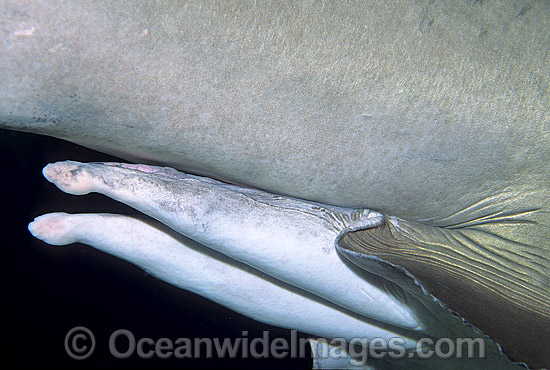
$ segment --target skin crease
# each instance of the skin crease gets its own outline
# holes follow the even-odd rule
[[[25,45],[22,41],[37,40],[51,64],[31,54],[22,59],[10,59],[15,53],[2,53],[7,81],[20,73],[44,83],[46,93],[36,95],[36,84],[17,90],[17,85],[2,85],[2,112],[10,112],[1,124],[19,124],[21,116],[34,112],[33,124],[47,124],[44,133],[63,136],[58,130],[62,127],[73,129],[75,119],[91,130],[70,138],[89,146],[101,147],[103,140],[89,137],[101,132],[108,138],[130,136],[126,146],[144,143],[138,130],[131,130],[136,122],[179,122],[182,115],[189,124],[179,138],[171,128],[148,131],[148,148],[136,148],[146,159],[175,164],[175,158],[187,157],[182,167],[307,198],[341,204],[358,201],[363,205],[443,226],[469,221],[460,217],[445,218],[511,184],[515,188],[521,211],[535,208],[548,209],[548,201],[541,198],[548,190],[548,104],[544,33],[538,30],[546,13],[542,3],[505,4],[503,8],[487,2],[461,4],[468,12],[464,19],[435,7],[421,6],[391,19],[404,20],[396,29],[407,29],[425,41],[416,55],[388,31],[394,50],[386,48],[383,37],[369,39],[369,48],[390,55],[385,68],[376,64],[377,78],[360,79],[372,75],[372,63],[350,64],[345,75],[337,75],[335,80],[355,87],[342,89],[321,73],[332,74],[330,59],[299,55],[289,60],[300,76],[301,61],[321,60],[329,63],[305,68],[306,72],[319,71],[320,75],[285,80],[278,85],[272,79],[282,72],[259,65],[240,64],[251,77],[256,67],[268,76],[258,93],[248,93],[247,86],[259,87],[246,79],[236,78],[242,85],[232,87],[244,96],[267,98],[264,104],[249,106],[250,101],[223,90],[231,85],[196,84],[204,75],[199,67],[184,76],[198,76],[196,81],[185,80],[178,90],[176,77],[165,79],[174,66],[153,63],[175,60],[149,52],[153,59],[120,57],[114,61],[107,52],[116,38],[102,38],[101,33],[130,37],[138,31],[148,40],[147,36],[157,37],[161,31],[138,24],[136,29],[120,27],[118,20],[127,16],[98,7],[84,12],[89,19],[101,19],[103,28],[88,22],[94,31],[87,40],[97,36],[105,48],[97,50],[102,71],[117,71],[121,62],[129,73],[94,80],[95,85],[77,79],[87,73],[69,73],[59,81],[56,71],[87,70],[93,75],[96,66],[86,64],[90,59],[84,49],[68,58],[62,53],[73,50],[80,40],[69,40],[51,45],[40,40],[43,23],[32,29],[28,23],[8,24],[4,31],[14,30],[4,47]],[[515,239],[530,245],[542,245],[546,234],[536,231],[511,234]],[[321,112],[322,120],[314,136],[303,122],[294,122],[292,117],[316,119],[307,112]],[[222,104],[230,110],[212,108],[210,94],[215,97],[232,95],[239,104]],[[336,128],[343,135],[333,138],[329,131],[343,117],[362,117],[346,127]],[[403,87],[400,71],[401,56],[415,64]],[[111,130],[116,117],[129,117],[126,135]],[[283,124],[277,131],[279,135],[265,140],[265,123],[269,128],[270,120]],[[204,129],[200,122],[228,122],[237,123],[232,133],[215,124]],[[426,66],[418,56],[429,55],[432,45],[441,59]],[[206,52],[200,60],[208,72],[211,65],[219,66],[221,62]],[[258,113],[264,115],[258,130],[249,132],[246,119],[254,120]],[[150,151],[175,147],[183,145],[184,149],[155,158]],[[181,86],[199,87],[179,105]],[[205,143],[201,136],[220,137],[231,145],[224,150],[219,141]],[[181,107],[182,111],[158,111],[151,107],[163,107],[165,102]],[[459,44],[448,48],[446,30],[460,38]],[[346,63],[347,49],[333,49],[339,63]],[[539,212],[531,225],[548,225],[548,217]],[[35,10],[27,6],[26,12],[12,13],[17,23]],[[269,115],[280,110],[289,107],[290,119]],[[306,33],[303,50],[317,52]],[[496,213],[508,209],[509,204],[498,204],[488,213]],[[221,158],[230,158],[218,168],[208,161]],[[237,75],[205,76],[218,82]],[[389,145],[413,137],[411,146]],[[339,184],[326,177],[327,169],[337,169],[333,173]],[[151,96],[146,96],[150,86],[162,88]],[[458,31],[449,26],[449,19],[458,21]],[[534,35],[526,42],[520,38],[523,32]],[[241,122],[234,113],[249,112]],[[196,112],[193,98],[205,109]],[[162,32],[169,34],[175,30],[168,24]],[[284,148],[283,161],[271,161],[281,155],[280,148]],[[112,152],[122,147],[109,141],[116,149],[101,148]],[[155,70],[165,74],[151,76],[146,73]],[[498,27],[489,26],[495,22],[491,15],[497,15]],[[56,20],[63,9],[52,10]],[[320,162],[318,148],[327,154]],[[399,183],[387,180],[396,177],[405,180]],[[347,145],[352,138],[361,138],[353,145]],[[109,110],[107,104],[125,108]],[[321,32],[312,31],[313,42]],[[415,120],[427,121],[427,125],[417,125]],[[208,29],[216,36],[216,24]],[[38,66],[37,74],[26,72]],[[364,184],[364,188],[353,188],[353,184]],[[114,81],[117,89],[107,87]],[[383,29],[391,30],[391,21]],[[361,163],[360,172],[355,167],[356,163]],[[439,50],[452,50],[449,55]],[[76,95],[75,86],[82,86]],[[47,73],[40,72],[47,65]]]
[[[379,214],[342,208],[307,204],[297,200],[286,199],[250,189],[239,188],[208,179],[190,176],[168,169],[111,163],[83,164],[78,162],[64,161],[44,167],[44,176],[65,192],[78,195],[99,192],[126,203],[164,222],[179,232],[186,234],[229,256],[235,257],[282,280],[310,291],[343,306],[348,306],[347,294],[357,290],[352,304],[357,303],[362,291],[377,301],[376,307],[383,309],[388,321],[400,327],[400,318],[391,315],[398,312],[390,300],[391,296],[376,298],[376,290],[366,284],[372,280],[366,276],[359,280],[349,275],[353,272],[338,260],[337,266],[332,263],[335,251],[330,254],[322,253],[322,244],[327,237],[336,238],[335,229],[360,227],[380,218]],[[29,230],[38,238],[55,245],[70,243],[79,240],[137,264],[166,280],[180,286],[203,290],[207,297],[212,288],[218,286],[218,269],[202,277],[204,267],[195,272],[201,283],[194,282],[193,270],[203,257],[194,262],[193,252],[186,256],[185,248],[170,246],[165,237],[152,235],[146,228],[129,233],[118,236],[107,228],[124,229],[135,227],[114,216],[73,215],[56,213],[39,217],[29,225]],[[282,316],[281,298],[268,309],[260,306],[283,290],[269,293],[270,287],[261,288],[253,280],[240,286],[236,281],[242,278],[235,274],[235,286],[225,289],[220,285],[221,294],[211,298],[260,320],[277,321],[288,315],[298,320],[293,323],[292,319],[281,321],[281,325],[335,333],[335,321],[345,325],[346,317],[331,319],[323,326],[322,308],[311,307],[322,316],[316,320],[312,314],[299,313],[311,304],[291,298],[298,306],[294,317],[291,303],[286,305],[289,311]],[[400,281],[398,287],[408,291],[409,284],[417,293],[404,299],[422,321],[418,329],[399,335],[438,335],[432,330],[441,330],[442,337],[463,338],[472,336],[462,321],[445,310],[411,282]],[[433,358],[427,363],[423,360],[383,359],[380,369],[387,368],[395,360],[401,366],[414,367],[445,367],[452,364],[453,368],[470,368],[476,361],[486,369],[516,368],[500,352],[494,344],[486,343],[484,356],[480,359],[449,360]],[[298,253],[302,248],[309,258],[295,258],[288,266],[271,262],[275,252],[283,251],[290,245]],[[317,273],[310,275],[306,272],[322,266],[329,266],[324,283],[320,287],[309,283],[311,276],[324,275]],[[304,233],[289,232],[288,237],[273,238],[268,232],[276,234],[280,227],[293,229],[284,222],[292,222],[301,227]],[[367,299],[362,305],[349,307],[368,316],[376,316]],[[362,328],[359,332],[368,333],[369,338],[389,335],[390,339],[396,334],[384,334],[374,329]],[[339,278],[350,288],[342,291],[330,285]],[[247,295],[249,283],[252,289],[259,289],[252,300],[242,299],[242,294]],[[94,227],[98,227],[108,235],[94,240]],[[110,223],[104,227],[98,225],[108,219],[113,219],[112,223],[121,222],[120,227]],[[83,221],[83,229],[63,226]],[[194,215],[202,213],[203,206],[210,211],[196,220]],[[350,329],[340,328],[349,335],[357,325],[352,323]],[[234,244],[232,234],[237,230],[241,236]],[[259,227],[253,220],[258,220],[257,212],[263,213]],[[64,237],[64,231],[73,229],[75,234]],[[120,240],[120,245],[110,245],[109,240]],[[340,270],[336,279],[328,272]],[[238,217],[232,214],[243,211],[248,214]],[[211,209],[211,200],[217,205],[215,211]],[[207,263],[210,269],[217,263],[213,261]],[[162,207],[150,207],[162,201]],[[159,244],[147,242],[142,242],[157,239]],[[184,209],[177,208],[184,199]],[[203,228],[217,231],[204,233]],[[138,237],[140,241],[132,242],[132,237]],[[193,265],[186,268],[184,260]],[[270,308],[275,311],[265,317]],[[415,304],[417,298],[425,302]],[[194,224],[200,220],[200,228]],[[264,300],[261,294],[269,294]],[[378,282],[378,287],[387,286]],[[229,283],[224,279],[221,285]],[[203,280],[209,281],[205,286]]]
[[[305,290],[359,314],[402,328],[426,330],[400,299],[387,294],[386,288],[350,268],[346,268],[333,246],[337,236],[346,230],[378,224],[382,218],[381,213],[336,207],[332,209],[284,198],[256,190],[237,187],[207,178],[193,176],[162,167],[125,164],[87,164],[71,161],[64,161],[47,165],[43,171],[45,178],[67,194],[84,195],[93,192],[100,193],[127,204],[164,223],[174,230],[233,259],[239,260],[269,275]],[[343,282],[354,289],[344,290],[336,296]],[[166,266],[176,274],[178,270]]]
[[[71,209],[69,209],[73,212],[80,210],[81,211],[86,211],[86,212],[95,210],[97,211],[101,211],[102,212],[109,208],[113,206],[113,204],[101,204],[103,202],[100,202],[100,204],[96,204],[95,207],[90,207],[90,204],[81,204],[81,205]],[[94,281],[98,280],[97,284],[102,284],[99,282],[106,280],[104,281],[106,282],[101,285],[101,289],[105,289],[105,284],[110,285],[112,279],[116,280],[116,277],[112,277],[109,279],[107,279],[99,274],[100,275],[95,278],[91,277],[88,277],[88,279],[93,279]],[[154,301],[153,302],[149,302],[145,304],[145,307],[153,306],[149,309],[147,310],[142,314],[147,314],[150,310],[152,308],[163,302],[158,302]],[[166,336],[166,333],[174,332],[178,334],[174,334],[176,337],[177,335],[181,336],[181,332],[171,330],[173,331],[166,330],[168,331],[163,332],[158,329],[159,330],[154,332],[159,332],[161,336]],[[106,331],[110,330],[111,332],[115,329],[118,328],[119,322],[122,321],[120,322],[125,322],[125,320],[121,318],[118,323],[115,319],[115,327],[108,327],[108,324]],[[219,318],[221,320],[227,320],[231,321],[233,319],[229,318],[223,318],[223,315],[220,315],[220,312],[216,311],[218,312],[212,313],[212,314]],[[56,295],[61,286],[56,286],[49,288],[52,290],[50,294],[52,294]],[[69,203],[78,203],[78,198],[83,198],[90,197],[90,195],[89,195],[85,197],[71,197],[71,199],[66,199],[72,201]],[[114,296],[113,306],[115,307],[119,305],[121,305],[124,303],[119,301]],[[43,278],[48,278],[51,273],[50,268],[46,268],[45,273]],[[262,366],[268,366],[266,367],[274,366],[274,362],[268,362],[265,364],[259,365]],[[121,212],[128,213],[129,210],[125,209],[115,209],[115,212]],[[209,331],[207,337],[211,337],[216,331]],[[101,290],[98,295],[97,299],[104,299],[102,295]],[[190,329],[185,324],[185,328],[179,328],[185,332]],[[73,147],[69,149],[78,154],[78,149]],[[91,159],[88,154],[87,156],[83,156],[83,159],[86,159],[91,160]],[[87,295],[87,292],[92,288],[88,287],[85,291],[85,295]],[[123,292],[129,288],[125,288],[123,287],[119,289]],[[10,136],[21,136],[21,134],[13,135],[10,134],[10,133],[6,133]],[[96,199],[91,203],[98,203],[98,200],[101,201],[101,199]],[[42,250],[44,246],[39,244],[38,249]],[[82,320],[86,320],[86,315],[82,315],[84,316],[79,319]],[[148,329],[139,329],[135,328],[137,329],[131,329],[136,331],[143,330],[141,331],[146,330]],[[54,153],[57,155],[64,155],[63,151],[60,153]],[[295,367],[296,362],[290,362],[294,365],[287,365]],[[179,310],[177,311],[181,310],[181,307],[175,307],[174,309]],[[51,262],[55,263],[55,259],[54,261],[50,261],[46,262],[49,264]],[[100,314],[100,312],[98,313],[93,313],[95,314],[91,316],[94,316]],[[60,308],[60,309],[67,310],[67,308],[61,307]],[[46,158],[52,158],[48,155],[46,155]],[[56,253],[55,252],[55,248],[54,247],[52,252]],[[86,258],[95,258],[92,256],[88,257]],[[70,304],[70,302],[65,302],[65,304]],[[187,297],[182,301],[184,301],[189,298]],[[112,267],[118,269],[121,267]],[[150,280],[147,284],[151,284]],[[225,363],[225,367],[229,364]],[[49,210],[52,210],[51,205]],[[87,320],[91,319],[88,316]],[[64,334],[65,333],[60,333],[60,335]],[[51,147],[51,143],[50,145],[47,147]],[[38,282],[34,283],[38,285]],[[95,286],[96,284],[97,283],[92,284]],[[136,294],[141,294],[137,292],[136,292]],[[180,316],[180,312],[179,314],[178,312],[178,316]],[[310,367],[310,364],[306,365]],[[102,264],[106,262],[101,262]],[[47,286],[51,284],[46,284]],[[160,296],[161,300],[162,301],[162,296],[161,298]],[[188,303],[186,302],[181,302],[184,303]],[[65,251],[69,251],[71,250],[67,250]],[[144,306],[143,304],[140,306]],[[181,315],[183,315],[182,311]],[[110,320],[106,320],[104,321],[108,321]],[[243,366],[246,366],[246,362],[245,365]],[[124,269],[121,270],[124,271]],[[78,273],[75,274],[78,275]],[[127,297],[127,295],[124,296]],[[147,297],[146,294],[145,297]],[[85,301],[88,302],[88,300]],[[79,309],[82,310],[82,308]],[[234,314],[231,315],[234,316]],[[75,201],[77,202],[72,202]],[[79,280],[78,278],[77,281]],[[176,293],[171,293],[174,294]],[[35,313],[38,314],[40,313]],[[55,335],[54,338],[55,340]],[[236,362],[231,362],[234,363]],[[256,365],[258,364],[257,362]],[[253,364],[252,367],[254,366]]]

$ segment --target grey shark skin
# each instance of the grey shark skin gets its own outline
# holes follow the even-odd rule
[[[383,2],[251,2],[187,3],[3,1],[0,5],[1,38],[0,59],[0,127],[50,135],[131,160],[163,165],[281,194],[345,207],[364,207],[397,217],[408,233],[392,233],[391,224],[379,233],[341,239],[353,251],[377,256],[395,265],[405,265],[431,292],[450,301],[449,306],[502,343],[507,353],[534,366],[548,366],[548,355],[540,354],[540,346],[550,335],[549,281],[550,173],[550,83],[549,36],[550,6],[545,1]],[[425,247],[436,245],[447,253]]]

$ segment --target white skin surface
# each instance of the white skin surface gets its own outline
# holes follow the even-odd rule
[[[158,219],[174,230],[153,225],[122,215],[53,213],[38,217],[28,227],[34,236],[50,244],[59,245],[81,242],[131,262],[173,285],[193,292],[258,321],[329,338],[342,338],[350,342],[353,338],[390,340],[397,337],[410,354],[415,351],[418,338],[434,335],[434,326],[444,338],[462,338],[483,337],[424,294],[402,296],[392,294],[384,283],[372,283],[338,257],[334,243],[340,233],[363,227],[374,227],[379,225],[381,214],[367,210],[350,209],[311,203],[227,184],[214,180],[184,174],[169,168],[113,163],[82,163],[67,161],[48,165],[43,170],[45,177],[65,192],[73,194],[102,193],[132,206]],[[479,358],[481,368],[501,370],[513,366],[494,344],[484,338],[487,357]],[[380,368],[425,368],[426,362],[419,358],[404,362],[399,359],[384,358]],[[430,358],[432,368],[470,369],[472,364],[469,358],[448,362],[446,358]],[[337,362],[317,356],[314,362],[316,368],[332,367],[347,368],[350,363],[348,356]],[[401,325],[408,316],[422,323],[411,329]],[[331,348],[311,342],[313,353]],[[177,233],[189,236],[204,245],[197,244]],[[354,297],[364,305],[350,305]]]
[[[409,307],[377,286],[370,283],[362,276],[342,262],[333,245],[340,232],[364,225],[376,224],[381,216],[375,212],[334,207],[323,208],[318,205],[272,195],[261,191],[240,188],[213,180],[184,174],[171,169],[151,166],[95,163],[89,164],[67,161],[48,165],[43,172],[46,178],[67,193],[74,194],[101,193],[131,206],[159,220],[178,232],[226,255],[256,268],[278,279],[305,290],[361,315],[407,329],[422,329]]]
[[[191,291],[242,314],[265,323],[329,338],[343,337],[348,341],[355,337],[379,337],[388,340],[400,334],[378,328],[372,324],[359,319],[335,308],[330,304],[299,293],[291,286],[274,284],[273,279],[265,278],[224,256],[213,256],[206,247],[199,249],[184,238],[176,238],[142,221],[127,216],[107,214],[78,214],[52,213],[38,217],[29,225],[29,229],[34,236],[52,245],[64,245],[76,242],[81,242],[130,262],[144,269],[157,277],[183,289]],[[408,341],[407,348],[414,348],[416,342]]]

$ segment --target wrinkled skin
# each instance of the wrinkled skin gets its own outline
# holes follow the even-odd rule
[[[409,5],[387,3],[333,7],[329,4],[271,7],[267,9],[229,5],[206,7],[190,4],[170,11],[169,21],[155,5],[80,3],[55,5],[45,3],[4,2],[2,12],[2,69],[0,109],[2,127],[56,136],[140,162],[159,163],[284,194],[344,206],[365,207],[438,227],[474,227],[502,239],[501,251],[515,243],[536,248],[548,248],[549,139],[548,134],[548,6],[543,2],[471,2],[450,9],[437,3]],[[497,223],[485,219],[503,216]]]
[[[82,205],[86,207],[80,208],[82,210],[86,210],[86,211],[94,209],[100,211],[102,211],[108,209],[112,209],[112,205],[107,204],[99,205],[96,204],[94,208],[90,208],[91,203],[86,206],[84,204]],[[179,330],[181,331],[176,331],[174,335],[181,335],[183,329],[184,334],[185,332],[186,334],[190,324],[192,323],[190,323],[184,324],[186,325]],[[46,268],[46,274],[45,278],[48,278],[52,273],[52,271],[50,271],[50,268]],[[159,332],[160,335],[166,335],[167,331],[169,333],[168,328],[165,328],[164,331]],[[441,368],[441,364],[434,364],[431,362],[427,364],[430,364],[436,368]],[[90,225],[88,225],[84,224],[82,228],[83,230],[87,229],[89,230],[90,229]],[[505,364],[500,363],[502,364],[498,365],[497,364],[497,368],[504,368]],[[79,199],[73,197],[72,202],[78,202]],[[128,211],[124,209],[120,210],[114,210],[120,212],[125,212],[127,213]],[[117,283],[110,280],[109,279],[108,285],[111,285],[113,283]],[[421,362],[422,366],[422,368],[426,368],[426,364],[423,362]],[[410,363],[408,364],[409,365],[405,364],[405,368],[409,368],[412,364]],[[162,300],[161,298],[161,302],[156,302],[155,305],[156,306],[160,304],[162,305]],[[393,364],[391,367],[395,369],[398,364]],[[107,330],[113,330],[113,327],[111,327],[107,326]],[[99,276],[95,279],[99,279],[101,282],[102,276]],[[103,285],[101,287],[102,291],[103,290],[107,287]],[[466,365],[469,366],[471,365],[471,362],[466,362]],[[86,316],[84,316],[79,320],[86,319]],[[78,210],[77,209],[73,208],[72,208],[73,212]],[[70,149],[74,152],[76,148],[72,148]],[[67,208],[61,207],[63,208],[56,208],[60,210]],[[67,302],[67,306],[71,304],[71,302]],[[121,305],[121,303],[117,303],[117,307]],[[113,308],[115,312],[117,311],[115,307],[113,307]],[[95,199],[97,200],[93,203],[95,204],[99,199]],[[207,335],[212,335],[212,331]],[[60,267],[61,269],[63,265],[63,262]],[[60,288],[64,287],[60,287],[55,289],[57,290],[56,291]],[[75,277],[77,281],[78,281],[78,277]],[[141,307],[144,305],[140,304],[139,306]],[[98,313],[94,313],[94,315],[98,315]],[[54,262],[56,261],[51,261],[47,263]],[[217,316],[221,313],[216,313]],[[447,362],[445,361],[442,363],[444,364]],[[182,308],[180,307],[179,306],[178,310]],[[186,297],[187,300],[190,297]],[[61,309],[65,310],[65,307]],[[167,363],[165,362],[161,362],[161,364],[163,363]],[[62,151],[60,154],[63,155]],[[152,272],[156,274],[153,270]],[[297,366],[295,365],[290,365],[293,366]],[[211,329],[209,330],[213,330],[215,329]],[[63,332],[60,334],[64,334]],[[145,296],[147,296],[146,293]],[[50,145],[52,144],[51,142]],[[91,196],[86,196],[89,197]],[[110,206],[111,208],[108,207]],[[133,250],[133,245],[132,248]],[[121,288],[124,289],[126,288]],[[96,326],[97,328],[97,323]]]
[[[43,171],[45,177],[63,191],[77,196],[97,192],[127,204],[157,219],[181,234],[200,242],[203,246],[188,246],[186,240],[167,236],[155,228],[127,217],[107,214],[79,214],[54,213],[38,217],[28,227],[34,236],[54,246],[81,242],[132,262],[171,284],[194,292],[257,320],[329,338],[384,338],[387,342],[396,337],[402,338],[402,348],[413,355],[404,358],[369,359],[368,365],[380,369],[404,367],[409,368],[440,368],[467,369],[473,366],[494,369],[516,368],[492,341],[476,332],[421,289],[414,280],[401,271],[387,272],[387,267],[369,268],[373,275],[346,263],[340,253],[355,262],[354,255],[335,247],[341,235],[354,230],[379,227],[385,217],[371,210],[336,207],[283,197],[258,190],[231,185],[207,178],[188,175],[166,167],[113,163],[83,164],[72,160],[47,165]],[[470,338],[485,342],[482,355],[459,359],[432,358],[428,361],[414,357],[418,337],[445,338]],[[254,269],[238,267],[234,260],[242,261]],[[210,254],[208,247],[222,253],[223,258]]]

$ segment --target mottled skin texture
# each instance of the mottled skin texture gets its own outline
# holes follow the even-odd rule
[[[548,277],[550,162],[549,4],[544,1],[474,1],[449,4],[436,2],[316,3],[188,3],[170,7],[162,3],[7,1],[0,4],[0,126],[59,137],[129,159],[147,163],[161,163],[181,169],[297,197],[344,206],[365,207],[430,225],[474,230],[499,241],[495,249],[508,251],[515,246],[533,248],[546,259],[537,267],[543,277]],[[539,295],[549,293],[548,279],[535,278],[531,281]],[[526,265],[523,256],[513,261],[520,272]],[[476,243],[482,247],[488,241],[483,237]],[[542,315],[550,316],[547,305]]]
[[[189,3],[172,7],[155,4],[105,2],[63,3],[7,1],[3,3],[0,104],[2,126],[52,135],[127,157],[164,163],[182,169],[260,187],[271,191],[339,205],[368,207],[415,219],[441,219],[521,179],[519,186],[541,187],[548,179],[549,133],[548,6],[546,2],[466,2],[445,7],[436,3],[299,3]]]

